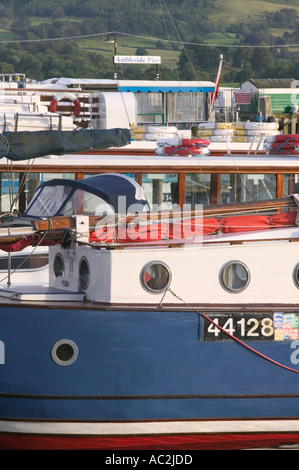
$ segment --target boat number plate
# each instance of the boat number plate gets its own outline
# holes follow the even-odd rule
[[[273,313],[231,313],[205,314],[215,323],[211,323],[208,319],[204,318],[203,341],[233,341],[234,337],[246,341],[279,341],[299,339],[299,314],[293,313],[290,314],[279,312]],[[222,327],[225,331],[219,329],[216,325]]]

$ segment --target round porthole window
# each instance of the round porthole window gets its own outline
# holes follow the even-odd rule
[[[230,261],[223,266],[220,272],[220,282],[223,288],[227,291],[231,293],[238,293],[243,291],[248,285],[250,281],[250,276],[249,271],[246,265],[239,261]]]
[[[79,283],[80,287],[82,290],[86,290],[89,284],[90,280],[90,273],[89,264],[86,258],[84,257],[80,260],[79,267]]]
[[[63,366],[68,366],[74,363],[78,356],[78,348],[74,342],[70,340],[64,339],[63,340],[57,341],[52,348],[51,354],[53,359],[56,364]]]
[[[299,262],[295,267],[293,271],[293,280],[296,287],[299,288]]]
[[[64,261],[62,256],[59,252],[55,257],[53,265],[53,269],[55,277],[63,276],[65,268],[64,265]]]
[[[153,261],[144,266],[141,273],[141,283],[143,287],[146,291],[151,293],[158,294],[163,292],[169,287],[171,280],[171,273],[169,267],[164,263],[160,261]]]

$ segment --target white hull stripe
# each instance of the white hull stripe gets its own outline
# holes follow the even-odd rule
[[[89,435],[108,436],[150,435],[176,434],[235,433],[254,433],[299,432],[299,420],[260,420],[232,421],[228,420],[222,421],[178,421],[156,422],[132,422],[128,423],[120,422],[104,422],[99,423],[87,422],[37,422],[15,421],[8,421],[0,420],[0,432],[9,433],[31,434],[52,435]]]

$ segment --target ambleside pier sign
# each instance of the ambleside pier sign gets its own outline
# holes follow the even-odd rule
[[[161,64],[161,57],[159,56],[128,56],[122,55],[124,56],[115,55],[114,58],[114,63],[117,64],[150,64],[152,65],[157,64]]]

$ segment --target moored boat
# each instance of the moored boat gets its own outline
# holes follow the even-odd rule
[[[0,247],[17,250],[30,245],[49,246],[49,286],[15,286],[0,289],[0,448],[5,449],[180,449],[244,448],[299,443],[298,392],[299,288],[297,196],[204,207],[199,204],[186,207],[152,208],[141,186],[129,176],[109,172],[81,180],[56,179],[40,185],[17,226],[10,220],[4,220],[0,232]]]

